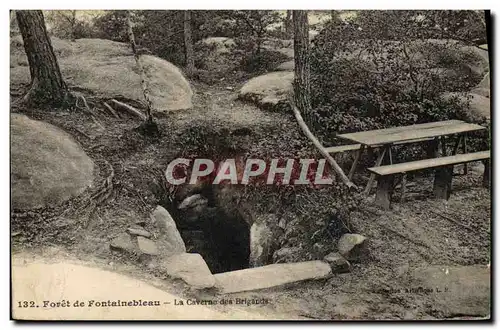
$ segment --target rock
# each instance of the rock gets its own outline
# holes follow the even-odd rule
[[[292,61],[288,61],[281,64],[277,67],[277,70],[280,71],[294,71],[295,63],[293,60]]]
[[[257,104],[260,108],[275,110],[287,102],[288,93],[292,90],[292,84],[294,77],[294,73],[292,72],[280,71],[282,72],[273,72],[250,79],[241,89],[239,93],[240,98]]]
[[[143,102],[144,97],[142,91],[140,74],[136,67],[136,63],[129,45],[124,43],[101,39],[78,39],[72,42],[52,37],[52,44],[57,56],[63,77],[68,84],[89,90],[97,96],[109,98],[119,95],[127,99]],[[154,111],[170,111],[191,108],[193,93],[189,83],[183,75],[180,69],[171,63],[155,56],[147,55],[141,55],[141,59],[147,79],[150,98]],[[11,84],[17,84],[30,81],[29,67],[15,65],[11,70]],[[11,42],[11,54],[14,59],[11,63],[16,64],[16,59],[26,59],[22,39]]]
[[[178,209],[182,209],[181,210],[189,208],[197,208],[201,210],[202,209],[207,205],[208,201],[205,197],[199,194],[195,194],[186,198],[182,201],[178,207]]]
[[[477,86],[473,89],[471,91],[472,94],[477,94],[485,97],[490,98],[490,76],[489,72],[488,72]]]
[[[170,215],[167,210],[158,205],[151,215],[151,219],[153,224],[160,230],[160,234],[157,240],[157,244],[159,248],[161,254],[168,256],[173,254],[184,253],[186,252],[186,248],[181,236],[177,229],[176,224],[172,217]]]
[[[202,256],[196,253],[182,253],[169,257],[162,263],[161,268],[165,270],[168,276],[181,279],[189,285],[197,289],[210,288],[215,285],[215,279]]]
[[[467,121],[480,124],[487,120],[491,119],[490,99],[484,96],[476,94],[471,94],[469,109],[467,109],[466,118],[463,119]],[[468,102],[467,98],[463,94],[459,93],[445,93],[441,96],[446,100],[452,98],[456,98],[464,103]]]
[[[121,234],[112,240],[110,244],[110,248],[121,252],[134,253],[138,251],[138,246],[136,240],[126,233],[121,233]]]
[[[130,235],[141,236],[148,238],[152,235],[147,231],[143,229],[132,228],[128,228],[127,231]]]
[[[29,119],[26,115],[11,114],[10,130],[11,144],[11,197],[12,207],[16,209],[28,209],[51,206],[55,206],[71,198],[79,195],[93,183],[93,176],[94,166],[93,162],[85,153],[79,144],[68,134],[62,130],[50,124],[40,121]]]
[[[284,264],[276,264],[216,274],[214,275],[216,282],[216,286],[220,289],[222,293],[231,293],[255,290],[264,289],[311,279],[322,279],[331,275],[331,269],[329,265],[322,261],[309,261],[305,262]]]
[[[426,297],[429,300],[427,305],[432,309],[433,313],[438,312],[444,317],[450,317],[459,315],[478,316],[484,316],[489,314],[491,301],[490,292],[490,284],[491,276],[489,268],[485,265],[476,265],[474,266],[430,266],[418,268],[413,271],[409,274],[409,288],[427,290]]]
[[[262,222],[258,223],[256,222],[251,226],[250,231],[250,256],[249,261],[250,267],[262,266],[268,263],[269,259],[271,255],[271,246],[273,242],[273,237],[271,231],[266,224]],[[275,218],[275,215],[269,215]]]
[[[299,256],[303,253],[303,249],[301,247],[295,246],[293,247],[284,247],[278,250],[273,253],[273,262],[275,263],[279,263],[292,262],[298,260]]]
[[[140,251],[144,254],[151,255],[158,255],[158,249],[155,243],[151,240],[142,236],[137,236],[137,240]]]
[[[350,272],[351,270],[351,266],[348,260],[345,259],[341,254],[336,252],[333,252],[324,257],[324,261],[325,261],[329,264],[331,268],[333,273],[339,273]]]
[[[347,258],[352,250],[357,246],[363,243],[366,239],[367,238],[363,236],[358,234],[345,234],[339,239],[338,244],[338,250],[341,255]]]

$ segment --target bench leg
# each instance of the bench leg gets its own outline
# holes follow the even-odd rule
[[[401,187],[401,202],[402,204],[405,200],[406,190],[407,178],[407,174],[405,173],[402,174]]]
[[[449,166],[445,167],[439,168],[435,170],[434,189],[434,194],[436,198],[448,200],[450,196],[451,192],[452,177],[453,171],[453,166]]]
[[[483,161],[484,166],[483,183],[483,187],[489,188],[490,186],[490,180],[491,170],[490,165],[490,161],[489,159]]]
[[[389,175],[387,176],[379,176],[377,182],[377,188],[375,202],[376,205],[379,206],[385,210],[389,210],[390,208],[393,189],[394,183],[394,175]]]
[[[368,196],[370,192],[372,184],[375,179],[375,175],[373,172],[370,176],[369,180],[364,192],[365,196]],[[387,150],[387,148],[383,148],[380,152],[380,154],[376,161],[375,166],[376,167],[380,166],[381,165]]]

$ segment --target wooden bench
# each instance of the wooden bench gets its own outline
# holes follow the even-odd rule
[[[325,149],[328,153],[332,154],[349,151],[358,150],[361,148],[361,144],[351,144],[349,145],[344,145],[329,147],[325,148]],[[428,141],[432,140],[432,138],[422,138],[424,139],[420,139],[404,141],[394,143],[394,145],[399,145],[408,143],[412,143]],[[372,147],[374,148],[378,148],[382,146],[381,145],[376,145]]]
[[[389,209],[390,205],[395,175],[425,169],[436,168],[434,183],[434,192],[437,198],[448,199],[451,191],[451,184],[453,173],[453,166],[457,164],[467,163],[481,160],[485,161],[485,170],[483,178],[483,186],[489,186],[490,170],[489,166],[490,150],[465,154],[459,154],[451,156],[421,160],[397,164],[380,166],[368,168],[368,170],[378,176],[376,199],[376,203],[385,209]],[[402,181],[402,192],[404,195],[404,186],[405,180]]]

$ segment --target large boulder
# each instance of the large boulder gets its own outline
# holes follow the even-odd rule
[[[465,120],[470,122],[481,123],[485,121],[490,120],[491,116],[490,98],[477,94],[469,93],[469,98],[459,93],[446,93],[441,96],[446,100],[453,98],[457,98],[460,102],[469,103],[469,107],[467,111]]]
[[[265,109],[275,109],[283,106],[287,101],[288,94],[292,91],[292,84],[294,77],[294,72],[280,71],[282,72],[273,72],[250,79],[241,89],[239,93],[241,99],[250,101]]]
[[[490,76],[489,71],[475,88],[471,90],[471,93],[480,95],[485,97],[490,98]]]
[[[41,207],[54,206],[80,194],[93,183],[93,174],[94,166],[93,162],[85,153],[81,147],[69,134],[50,124],[30,119],[24,115],[16,114],[11,114],[11,198],[13,209],[28,209]]]
[[[69,85],[90,90],[98,96],[106,98],[123,97],[140,102],[144,102],[140,73],[138,69],[130,47],[126,44],[102,39],[79,39],[73,42],[52,38],[52,43],[64,78]],[[191,100],[193,93],[189,84],[179,69],[169,62],[151,55],[141,55],[141,62],[144,68],[153,108],[157,111],[166,111],[192,108]],[[11,84],[29,83],[30,75],[22,40],[18,37],[11,39]]]

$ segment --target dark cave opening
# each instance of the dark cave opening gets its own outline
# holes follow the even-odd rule
[[[182,201],[165,202],[161,203],[171,214],[175,221],[178,229],[185,244],[188,253],[199,253],[204,259],[213,274],[248,268],[249,267],[250,245],[250,227],[242,217],[238,214],[229,214],[220,207],[219,208],[211,190],[207,192],[202,192],[201,196],[206,199],[206,204],[180,210],[178,207]]]

